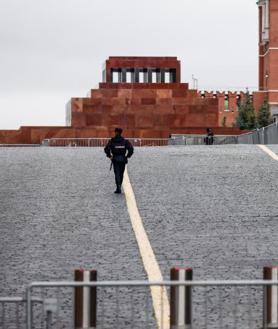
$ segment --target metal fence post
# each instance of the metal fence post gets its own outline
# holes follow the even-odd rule
[[[56,298],[45,298],[43,301],[44,312],[45,316],[46,325],[46,329],[51,329],[53,324],[53,313],[56,313],[58,310],[58,302]]]
[[[265,130],[263,126],[262,131],[262,143],[260,144],[266,144],[265,141]]]
[[[96,328],[97,316],[97,287],[76,287],[74,297],[74,325],[76,329],[88,328],[92,329]],[[75,270],[74,277],[74,281],[88,282],[97,281],[97,270],[87,270],[79,269]]]
[[[52,325],[52,320],[53,318],[52,313],[51,311],[47,311],[46,314],[46,329],[51,329]]]
[[[28,329],[32,329],[32,290],[32,286],[30,285],[28,285],[26,291],[26,328]]]
[[[258,127],[256,131],[257,136],[257,140],[258,140],[257,144],[261,144],[260,131],[260,130]]]
[[[172,286],[170,290],[170,329],[188,329],[192,328],[192,287],[188,286]],[[170,275],[171,281],[192,281],[193,277],[193,270],[190,268],[172,268]]]
[[[264,296],[265,302],[266,304],[264,308],[264,318],[267,323],[267,328],[273,328],[277,329],[278,327],[278,286],[276,285],[270,285],[264,290],[266,296]],[[274,267],[264,267],[264,272],[263,274],[264,280],[273,280],[277,281],[278,279],[278,266]]]

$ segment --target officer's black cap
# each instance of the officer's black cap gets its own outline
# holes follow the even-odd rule
[[[122,128],[115,128],[115,133],[122,134],[123,130]]]

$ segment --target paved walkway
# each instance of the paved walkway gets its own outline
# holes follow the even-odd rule
[[[108,280],[120,278],[131,279],[146,279],[140,260],[138,250],[127,212],[124,196],[117,198],[111,192],[114,187],[111,183],[112,176],[109,172],[109,164],[104,157],[102,149],[86,149],[10,148],[0,150],[1,172],[0,180],[1,218],[1,275],[5,277],[7,284],[3,289],[13,289],[34,280],[69,280],[73,278],[73,269],[81,267],[98,269],[100,279]]]
[[[129,166],[129,175],[143,224],[164,278],[169,280],[169,271],[172,266],[194,267],[194,279],[262,279],[262,266],[278,264],[278,205],[277,201],[278,163],[256,146],[229,145],[208,147],[202,146],[152,148],[137,148]],[[128,279],[147,279],[127,209],[125,195],[113,195],[114,181],[102,149],[68,148],[61,149],[49,148],[1,148],[0,153],[1,170],[0,175],[0,264],[0,295],[19,295],[28,282],[40,280],[72,280],[74,268],[94,268],[98,270],[99,280]],[[270,146],[271,150],[278,155],[278,146]],[[140,297],[136,303],[144,303]]]
[[[202,146],[165,148],[160,150],[150,149],[138,149],[130,170],[130,174],[139,209],[151,242],[163,272],[165,280],[169,278],[169,269],[176,265],[194,267],[194,279],[257,279],[262,278],[262,268],[266,265],[278,264],[278,193],[277,189],[278,181],[278,162],[271,158],[256,146],[235,145],[206,147]],[[271,146],[272,151],[278,151],[277,146]]]

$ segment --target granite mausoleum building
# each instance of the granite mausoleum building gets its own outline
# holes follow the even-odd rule
[[[103,74],[103,82],[99,84],[99,89],[92,90],[89,98],[74,98],[69,102],[67,112],[67,126],[82,128],[90,127],[96,136],[106,137],[112,134],[114,127],[119,126],[124,128],[126,137],[166,138],[172,133],[204,133],[204,127],[214,127],[219,133],[228,134],[231,129],[224,129],[219,126],[219,110],[218,99],[214,97],[204,97],[196,90],[189,89],[189,84],[180,82],[180,63],[176,57],[111,57],[107,60]]]
[[[124,128],[125,136],[140,138],[166,138],[171,134],[204,134],[207,127],[213,128],[216,134],[228,135],[241,133],[234,126],[240,104],[244,97],[244,91],[236,92],[223,92],[199,91],[195,89],[190,89],[188,84],[181,82],[181,62],[175,57],[110,57],[106,60],[103,72],[103,81],[99,84],[99,88],[91,90],[87,98],[72,98],[67,105],[66,116],[66,126],[60,127],[22,127],[17,130],[0,130],[0,143],[29,143],[34,144],[41,143],[43,139],[56,138],[81,138],[108,137],[112,135],[115,127],[120,126]],[[259,90],[252,95],[255,108],[257,112],[266,97],[268,99],[273,116],[278,117],[278,0],[260,0],[258,4],[259,8]]]

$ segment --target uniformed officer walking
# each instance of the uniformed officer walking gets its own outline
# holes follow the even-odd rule
[[[129,141],[122,136],[122,128],[115,128],[115,135],[108,143],[104,149],[105,154],[106,153],[107,157],[111,159],[114,170],[115,175],[116,189],[115,193],[120,194],[121,192],[121,185],[122,185],[125,168],[128,161],[127,159],[131,157],[134,151],[133,147]]]

